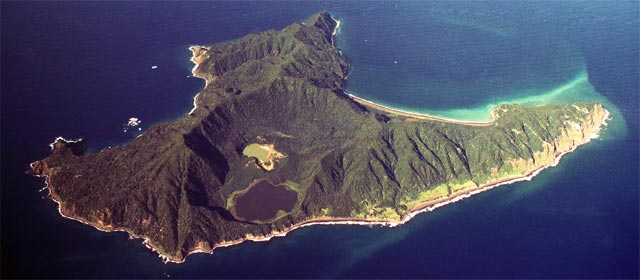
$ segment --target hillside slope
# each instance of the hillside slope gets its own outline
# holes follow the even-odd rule
[[[302,222],[339,218],[369,221],[402,221],[410,212],[442,200],[503,180],[526,176],[535,170],[554,163],[558,155],[588,141],[604,121],[608,112],[598,103],[528,107],[503,104],[494,110],[495,122],[484,126],[474,126],[413,118],[380,111],[357,102],[344,93],[350,62],[334,47],[332,35],[337,23],[326,13],[319,13],[302,23],[292,24],[280,31],[270,30],[210,47],[194,47],[195,74],[207,80],[207,86],[196,98],[196,108],[181,120],[155,125],[134,141],[121,147],[105,149],[97,153],[84,155],[81,141],[73,142],[57,139],[52,155],[32,164],[32,175],[46,176],[52,199],[60,203],[60,213],[104,230],[122,230],[146,239],[149,245],[171,261],[182,261],[190,251],[210,251],[221,244],[283,232]],[[261,178],[288,185],[298,192],[298,199],[292,211],[269,221],[241,221],[233,213],[233,196]],[[243,149],[253,143],[271,145],[285,156],[277,162],[272,172],[257,167],[254,159],[243,155]]]

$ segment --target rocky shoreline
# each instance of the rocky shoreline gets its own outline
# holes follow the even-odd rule
[[[590,109],[574,106],[570,113],[580,112],[580,117],[568,118],[558,114],[554,123],[554,138],[544,138],[542,151],[536,150],[537,161],[521,156],[511,158],[518,171],[478,184],[474,187],[449,192],[446,197],[440,197],[426,201],[414,201],[410,207],[392,209],[399,213],[407,211],[396,219],[385,219],[380,216],[364,216],[370,218],[352,218],[348,211],[338,212],[311,211],[289,219],[283,219],[276,225],[259,227],[259,225],[250,230],[233,222],[233,217],[224,215],[223,203],[196,200],[203,197],[189,197],[190,194],[207,195],[204,191],[186,189],[187,184],[178,186],[156,179],[159,172],[179,168],[174,163],[192,164],[198,173],[192,177],[183,178],[171,173],[165,173],[161,180],[178,180],[183,183],[193,182],[185,179],[205,179],[215,187],[221,187],[227,182],[228,168],[215,163],[228,160],[220,150],[224,148],[219,143],[226,138],[207,139],[208,134],[217,135],[215,130],[195,130],[190,126],[167,126],[148,130],[144,139],[120,148],[81,158],[82,145],[59,137],[52,144],[53,154],[50,158],[32,163],[29,174],[45,178],[50,197],[58,206],[58,211],[63,217],[81,222],[104,232],[125,231],[133,238],[142,238],[145,246],[157,253],[166,262],[182,263],[189,254],[205,252],[210,254],[217,248],[231,246],[246,241],[267,241],[274,237],[284,236],[289,232],[302,227],[317,225],[374,225],[394,227],[405,223],[418,214],[436,209],[498,186],[531,179],[545,168],[556,165],[562,156],[596,137],[600,127],[605,124],[609,114],[600,104],[590,104]],[[333,99],[333,103],[327,104],[326,109],[316,112],[328,118],[334,116],[325,112],[340,106],[343,117],[325,125],[333,125],[355,117],[373,129],[382,125],[371,116],[367,118],[352,110],[353,102],[380,111],[387,111],[406,117],[427,119],[439,122],[443,126],[448,123],[472,126],[486,126],[494,123],[463,122],[416,114],[412,114],[384,106],[352,96],[350,105],[331,94],[344,92],[342,83],[346,77],[347,64],[332,45],[321,54],[343,62],[326,65],[315,70],[332,69],[333,78],[325,80],[314,80],[310,83],[295,84],[303,79],[290,77],[288,82],[299,90],[285,91],[292,97],[297,97],[302,99],[282,99],[286,101],[297,100],[289,109],[307,105],[308,98]],[[218,83],[217,77],[198,68],[202,63],[206,63],[209,48],[192,46],[193,77],[206,79],[206,86],[194,99],[194,106],[189,114],[202,118],[207,107],[207,95],[200,96],[207,86]],[[315,19],[319,30],[296,33],[306,44],[294,41],[307,50],[319,52],[323,49],[309,48],[313,44],[328,45],[328,35],[338,27],[328,19],[328,14],[321,14]],[[207,212],[210,216],[198,217],[213,227],[192,236],[190,226],[198,226],[188,223],[178,228],[179,210],[185,210],[187,222],[191,222],[191,214],[200,211],[203,206],[217,206],[216,211]],[[445,135],[434,133],[444,143],[450,143],[449,150],[443,149],[443,156],[456,155],[469,166],[466,154],[456,142]],[[381,145],[372,155],[384,164],[376,155],[394,149],[385,137],[365,143]],[[206,122],[224,120],[235,115],[208,112]],[[171,203],[161,204],[167,214],[159,219],[157,203],[158,199],[172,198]],[[224,232],[229,234],[211,235],[210,232],[222,232],[212,220],[227,226]],[[116,203],[111,203],[107,198],[121,191],[125,192]],[[281,92],[285,84],[273,83],[269,85],[276,92]],[[317,139],[327,139],[326,130],[317,129]],[[369,174],[387,174],[388,169],[383,168],[376,170],[371,169]],[[413,185],[422,186],[435,184],[438,180],[427,180]],[[184,230],[180,240],[169,232],[179,229]],[[353,135],[352,127],[346,126],[342,129],[345,135]],[[237,125],[249,122],[254,119],[238,117]],[[115,169],[113,164],[117,158],[122,158],[120,169]],[[248,113],[262,107],[262,103],[247,108]],[[416,154],[408,150],[403,150],[409,160]],[[93,200],[87,200],[87,190],[93,189]],[[333,205],[321,201],[313,206],[324,207]],[[491,142],[479,142],[482,149],[491,146]],[[163,168],[151,165],[146,169],[137,168],[154,162]],[[139,181],[115,180],[129,177],[141,179]],[[352,162],[367,162],[365,158],[357,157]],[[361,183],[350,187],[358,188],[372,185]],[[309,130],[299,131],[299,135],[309,135]],[[285,177],[300,180],[295,173]],[[140,195],[140,199],[130,201],[130,196]],[[329,162],[329,167],[336,167],[340,171],[342,167]],[[294,67],[288,70],[290,75],[296,74]],[[215,193],[215,198],[224,197],[223,193]],[[505,144],[508,140],[515,142],[515,138],[504,138]],[[526,133],[522,123],[522,130],[513,133]],[[336,138],[347,142],[350,137]],[[242,104],[250,103],[251,99],[244,99]],[[254,132],[251,136],[260,135],[265,132]],[[229,150],[228,155],[235,156],[234,150]],[[186,121],[194,121],[195,117],[189,116]],[[496,147],[498,153],[505,150],[501,147]],[[100,163],[101,168],[93,167],[96,162]],[[499,174],[486,172],[495,178]],[[423,141],[418,134],[415,141]],[[413,195],[421,190],[413,188]],[[317,64],[327,60],[316,59]],[[481,129],[494,129],[492,125]],[[331,199],[323,193],[321,198]],[[308,28],[302,25],[291,28]],[[297,96],[297,92],[309,94]],[[242,117],[244,111],[235,114]],[[215,125],[226,125],[223,121]],[[462,126],[451,126],[458,130]],[[211,149],[200,149],[202,145]],[[416,162],[427,162],[418,158]],[[313,38],[304,36],[316,34]],[[358,141],[354,146],[364,144]],[[528,147],[533,159],[533,151]],[[326,146],[322,151],[330,150]],[[225,231],[230,228],[237,231]],[[307,108],[312,111],[317,107]],[[130,190],[138,190],[137,194]]]
[[[479,187],[459,191],[445,198],[424,202],[415,206],[399,220],[365,219],[360,219],[333,217],[316,217],[290,226],[281,231],[264,236],[253,236],[249,235],[245,238],[218,243],[209,249],[204,245],[195,247],[188,251],[182,259],[162,253],[159,248],[155,247],[147,237],[137,235],[127,229],[116,229],[89,222],[65,212],[61,202],[57,197],[47,175],[39,175],[46,170],[46,166],[41,166],[39,161],[31,164],[31,175],[45,178],[46,187],[49,191],[49,198],[58,205],[58,212],[65,218],[77,221],[104,232],[112,232],[119,231],[128,233],[132,239],[141,237],[145,246],[159,255],[165,263],[183,263],[189,255],[197,253],[212,253],[217,248],[233,246],[246,241],[262,242],[270,240],[275,237],[284,237],[290,232],[300,228],[317,225],[350,225],[395,227],[405,224],[418,214],[432,211],[436,209],[459,201],[485,191],[501,186],[523,181],[530,181],[544,169],[556,166],[564,155],[574,151],[578,147],[598,138],[601,127],[607,124],[610,115],[608,111],[603,109],[605,113],[600,122],[582,141],[574,143],[569,150],[560,152],[552,163],[541,166],[521,176],[512,176],[495,179],[495,181]],[[58,137],[51,145],[54,149],[58,143],[73,143],[77,142]]]
[[[605,114],[600,123],[595,129],[597,133],[592,133],[580,143],[575,143],[570,150],[559,153],[551,164],[544,165],[521,176],[515,176],[512,178],[497,179],[497,181],[480,187],[461,191],[444,199],[439,199],[423,203],[416,206],[412,209],[399,221],[389,220],[377,220],[323,217],[313,218],[303,222],[294,225],[280,232],[273,233],[266,236],[247,237],[243,239],[222,242],[217,244],[212,248],[194,248],[194,250],[187,253],[184,258],[179,260],[170,258],[166,256],[160,256],[170,262],[183,263],[188,255],[198,253],[212,253],[216,248],[227,247],[239,244],[246,241],[262,242],[270,240],[275,237],[283,237],[290,232],[300,228],[316,225],[346,225],[379,226],[394,227],[402,225],[410,221],[412,218],[421,213],[430,212],[436,209],[462,200],[485,191],[501,186],[523,181],[530,181],[543,170],[552,167],[557,166],[563,156],[574,151],[578,147],[591,141],[599,137],[598,132],[601,126],[606,125],[610,115],[606,109]]]

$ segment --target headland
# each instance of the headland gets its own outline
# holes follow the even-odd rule
[[[610,114],[598,103],[582,103],[529,107],[511,104],[501,105],[494,109],[492,122],[465,122],[400,111],[344,93],[350,65],[332,41],[339,23],[327,13],[318,13],[301,24],[293,24],[280,31],[270,30],[210,47],[192,46],[193,76],[205,79],[206,86],[194,99],[194,109],[181,120],[154,125],[129,144],[85,155],[82,141],[70,141],[59,137],[52,145],[52,155],[31,164],[30,174],[45,177],[51,199],[56,202],[61,215],[105,231],[125,231],[133,238],[143,238],[145,245],[159,254],[165,261],[182,262],[191,253],[208,252],[248,240],[265,241],[302,227],[323,224],[341,224],[399,226],[419,213],[432,210],[498,186],[531,179],[543,169],[557,165],[561,157],[596,137]],[[246,221],[235,215],[234,195],[252,186],[257,179],[290,186],[298,193],[291,211],[276,215],[275,219]],[[253,144],[272,148],[285,155],[269,168],[255,168],[255,155],[242,152]]]

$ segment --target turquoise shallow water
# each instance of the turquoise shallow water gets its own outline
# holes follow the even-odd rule
[[[2,277],[96,277],[161,278],[298,277],[401,278],[638,278],[639,132],[639,13],[638,2],[514,2],[419,1],[379,2],[243,2],[86,2],[2,2],[2,84],[1,104]],[[49,154],[49,144],[57,135],[72,139],[87,137],[92,151],[129,142],[140,132],[123,133],[122,126],[132,115],[142,119],[142,132],[156,122],[174,119],[191,110],[193,96],[203,85],[202,80],[190,78],[188,44],[214,44],[270,28],[280,28],[325,9],[344,23],[337,42],[354,66],[347,90],[363,97],[398,108],[463,119],[485,119],[492,104],[509,101],[534,105],[547,102],[602,101],[614,116],[603,137],[565,156],[558,166],[544,171],[533,180],[497,188],[417,217],[402,227],[321,226],[304,228],[268,242],[248,243],[218,250],[212,255],[191,255],[186,263],[165,265],[138,240],[129,240],[124,233],[103,233],[79,223],[61,218],[52,202],[42,199],[42,180],[22,175],[28,164]]]
[[[591,85],[584,56],[578,47],[547,24],[548,18],[537,19],[529,14],[529,19],[535,21],[539,28],[531,28],[529,20],[492,22],[495,16],[509,16],[496,11],[458,10],[454,8],[434,8],[429,5],[400,5],[371,8],[366,13],[385,11],[387,17],[402,17],[402,20],[381,23],[369,22],[362,23],[346,15],[342,18],[337,41],[338,45],[354,64],[353,70],[349,77],[348,90],[355,95],[383,105],[405,111],[464,121],[490,121],[492,109],[500,104],[511,103],[532,106],[581,102],[601,102],[612,114],[612,120],[606,137],[620,137],[626,133],[626,124],[618,108]]]
[[[569,81],[554,88],[547,90],[527,90],[514,95],[514,97],[508,97],[498,100],[500,98],[492,98],[497,101],[473,107],[465,108],[433,109],[421,109],[413,106],[399,105],[394,104],[390,105],[382,101],[371,99],[373,101],[383,105],[409,112],[425,114],[454,120],[467,121],[479,121],[486,122],[492,120],[491,111],[500,104],[518,104],[526,106],[541,106],[547,104],[569,104],[579,102],[598,102],[603,104],[607,110],[611,113],[606,132],[601,137],[608,138],[624,137],[627,131],[626,123],[619,109],[605,97],[598,93],[595,89],[589,82],[586,69]],[[355,95],[366,98],[368,96],[355,93]]]

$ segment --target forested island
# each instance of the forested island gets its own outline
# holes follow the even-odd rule
[[[267,240],[302,226],[324,223],[378,224],[392,226],[404,223],[416,214],[502,184],[530,178],[542,169],[556,164],[561,156],[596,136],[609,114],[598,102],[528,107],[512,104],[501,105],[492,110],[493,121],[485,123],[463,123],[393,110],[349,95],[345,90],[350,63],[335,46],[333,38],[337,23],[328,13],[318,13],[304,22],[292,24],[279,31],[269,30],[209,47],[193,46],[194,76],[206,79],[206,87],[195,97],[193,110],[181,120],[156,124],[130,143],[91,154],[84,153],[84,140],[70,141],[59,138],[52,144],[53,154],[31,164],[30,175],[45,176],[51,199],[58,203],[61,214],[105,231],[123,231],[140,238],[167,261],[180,262],[193,252],[211,252],[217,247],[233,245],[246,240]]]

